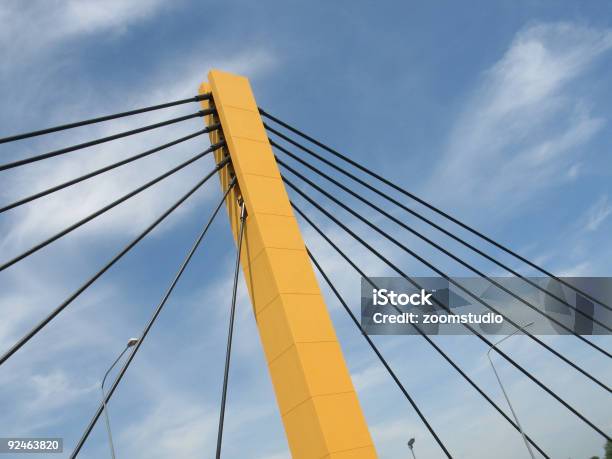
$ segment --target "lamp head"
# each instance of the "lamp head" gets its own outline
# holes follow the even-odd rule
[[[127,343],[127,347],[132,347],[138,343],[139,341],[139,339],[135,338],[130,338]]]
[[[408,442],[407,445],[408,445],[410,449],[412,449],[415,442],[415,438],[411,438]]]

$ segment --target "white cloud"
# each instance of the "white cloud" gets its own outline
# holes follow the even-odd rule
[[[368,367],[359,372],[355,373],[351,375],[355,389],[359,392],[375,387],[381,383],[386,381],[389,376],[385,369],[381,365],[375,364]]]
[[[602,128],[604,121],[591,113],[588,102],[571,84],[587,75],[597,59],[612,48],[612,31],[598,30],[576,25],[561,23],[529,26],[518,34],[502,58],[485,73],[475,93],[456,123],[445,153],[428,186],[428,193],[446,201],[448,206],[478,208],[495,206],[498,212],[508,212],[527,201],[533,195],[576,175],[578,171],[576,164],[584,147]]]
[[[0,4],[0,16],[3,26],[0,30],[0,47],[4,52],[5,57],[10,57],[5,63],[10,62],[11,67],[26,62],[34,56],[69,39],[74,39],[97,33],[119,33],[125,31],[127,27],[156,15],[164,8],[169,8],[171,4],[160,0],[36,0],[25,2],[17,0],[10,0]]]
[[[575,122],[559,136],[547,136],[531,141],[531,137],[539,137],[528,128],[529,141],[521,145],[522,159],[532,161],[534,170],[544,166],[543,178],[554,176],[557,167],[547,165],[559,157],[570,156],[577,145],[582,145],[596,133],[601,125],[601,120],[592,117],[590,113],[573,99],[567,100],[560,90],[571,79],[583,74],[592,60],[607,47],[604,33],[590,34],[579,28],[566,26],[536,26],[522,33],[499,66],[494,68],[487,77],[489,82],[500,82],[499,88],[490,94],[497,96],[488,102],[484,96],[475,103],[482,117],[490,117],[480,125],[478,117],[464,119],[465,126],[484,130],[463,146],[469,162],[472,149],[493,143],[493,158],[500,158],[509,175],[518,174],[518,161],[507,160],[506,153],[515,146],[517,126],[525,115],[543,115],[539,122],[545,124],[554,117],[552,112],[560,107],[567,109],[568,114],[566,120]],[[156,370],[133,368],[127,382],[136,379],[140,406],[153,406],[144,416],[131,416],[130,411],[122,423],[127,427],[116,431],[124,433],[123,443],[129,450],[128,457],[199,457],[204,451],[212,451],[217,407],[181,391],[181,375],[174,375],[157,359],[148,361],[144,355],[139,355],[136,365],[145,362]],[[145,90],[137,91],[127,88],[114,95],[89,95],[80,105],[59,107],[48,116],[59,120],[69,114],[76,119],[91,114],[91,106],[102,112],[114,110],[117,100],[129,107],[191,95],[209,67],[213,66],[255,76],[263,74],[276,64],[275,56],[261,48],[240,53],[226,60],[216,59],[203,63],[199,56],[193,56],[180,63],[176,72],[155,74]],[[10,243],[22,246],[40,237],[46,232],[60,227],[107,201],[110,194],[116,195],[128,190],[134,182],[162,171],[178,160],[174,154],[162,154],[163,158],[144,163],[137,170],[131,169],[79,188],[55,201],[50,200],[36,208],[40,215],[26,210],[11,222]],[[184,184],[196,177],[187,174],[178,180],[152,193],[132,206],[106,217],[106,223],[87,227],[81,238],[71,238],[71,244],[76,250],[85,249],[91,241],[98,243],[116,235],[133,232],[138,225],[142,226],[165,206],[164,200],[175,195]],[[471,417],[471,423],[463,422],[466,412],[475,413],[482,409],[482,405],[470,405],[466,400],[464,383],[460,381],[460,392],[425,394],[422,405],[434,413],[448,414],[448,419],[441,430],[445,432],[459,432],[458,438],[463,442],[458,450],[463,457],[472,457],[473,448],[468,441],[482,436],[482,426],[492,426],[491,419],[503,423],[497,414]],[[14,181],[21,186],[6,189],[16,197],[33,188],[44,187],[106,163],[125,154],[128,149],[135,152],[146,146],[136,141],[126,149],[110,146],[94,150],[101,154],[73,155],[51,170],[28,169]],[[389,451],[394,453],[382,457],[399,457],[407,453],[405,442],[408,433],[418,436],[418,446],[435,458],[440,453],[413,412],[410,421],[400,417],[388,416],[390,423],[377,423],[372,430],[382,452]],[[91,1],[79,10],[68,13],[73,16],[83,15],[83,26],[78,30],[65,29],[61,39],[102,30],[122,30],[122,23]],[[327,270],[340,283],[342,290],[354,292],[355,276],[336,255],[332,255],[326,244],[319,241],[311,247]],[[374,393],[373,398],[384,401],[388,398],[403,409],[407,405],[395,403],[399,394],[396,390],[378,393],[375,388],[389,378],[373,359],[373,366],[355,374],[355,382],[359,389]],[[48,303],[47,299],[37,289],[37,294],[7,291],[6,298],[12,298],[24,305],[8,323],[1,323],[7,332],[26,320],[35,308]],[[20,380],[33,378],[40,396],[47,399],[68,389],[65,376],[55,372],[40,374],[23,370]],[[227,418],[236,427],[231,430],[260,434],[261,419],[265,419],[265,408],[239,412],[245,404],[235,403],[235,411]],[[244,344],[237,343],[236,350],[247,350],[254,354],[258,353],[256,334],[242,327],[253,322],[247,302],[241,302],[239,318],[246,318],[235,338]],[[228,285],[218,282],[218,288],[207,292],[201,297],[209,299],[209,303],[216,306],[206,315],[200,310],[201,317],[214,317],[214,323],[228,312],[222,308]],[[42,292],[54,285],[67,285],[67,279],[74,276],[74,272],[58,272],[53,281],[39,275],[43,267],[30,265],[25,277],[35,278]],[[357,244],[345,242],[353,258],[364,262],[363,266],[368,274],[388,272],[377,260],[365,257],[363,250],[356,250]],[[533,425],[547,427],[549,412],[542,408],[541,394],[537,397],[520,399],[531,409],[541,411],[539,418],[530,413]],[[245,373],[245,367],[253,364],[235,359],[235,377],[231,381],[248,380],[251,387],[255,376],[265,372],[263,363],[254,373]],[[141,124],[149,117],[141,117],[139,122],[123,122],[97,128],[90,132],[101,135]],[[491,427],[486,436],[490,449],[498,452],[498,445],[502,443],[504,430]],[[559,35],[570,34],[575,43],[558,48],[551,43],[554,27],[560,27]],[[93,343],[110,342],[117,343],[117,336],[102,336],[104,332],[96,331],[93,322],[86,332],[94,335]],[[261,396],[260,386],[246,397],[264,404],[270,411],[274,409],[272,397]],[[178,135],[173,128],[148,137],[153,145]],[[62,323],[66,330],[82,330],[82,325],[73,319]],[[195,353],[187,366],[213,364],[209,361],[204,363],[200,354]],[[144,16],[125,10],[126,22],[140,20]],[[499,457],[515,457],[519,447],[502,450]],[[197,339],[211,346],[207,340],[210,329],[198,332]],[[546,68],[567,72],[565,77],[556,74],[551,77],[545,75]],[[504,76],[522,83],[514,86],[508,82],[502,89],[501,82]],[[593,438],[581,434],[582,439],[575,448],[589,443]],[[10,397],[16,387],[5,385],[2,391]],[[77,349],[76,343],[62,343],[66,351]],[[272,452],[280,450],[282,439],[270,446]],[[508,85],[517,91],[516,96],[503,92]],[[198,389],[200,395],[209,392],[202,388],[217,387],[202,384]],[[264,458],[288,457],[286,453],[279,452]],[[602,405],[595,408],[603,413],[609,412],[609,407]],[[558,436],[549,443],[562,448],[566,446],[557,441]],[[430,401],[434,398],[449,402],[448,406]],[[535,107],[540,103],[544,104],[553,95],[549,107]],[[512,390],[520,396],[522,387],[513,385]],[[503,128],[507,120],[512,132],[506,134]],[[194,307],[188,311],[193,318],[200,309]],[[206,396],[214,401],[219,394],[214,391]],[[345,237],[332,232],[333,238],[346,241]],[[512,75],[525,66],[525,75]],[[230,267],[233,257],[230,253],[225,265]],[[240,394],[236,390],[231,396],[233,403]],[[113,3],[110,7],[129,8],[129,2],[118,7]],[[558,60],[559,55],[567,52],[572,55]],[[176,74],[187,75],[180,81],[176,81]],[[474,180],[485,180],[482,175],[475,174]],[[43,347],[53,341],[48,338],[41,343]],[[190,302],[181,300],[181,307],[185,308]],[[75,388],[83,391],[88,388],[86,384]],[[513,432],[515,442],[520,446],[518,435]],[[115,420],[120,425],[119,406]],[[591,399],[585,397],[583,405],[589,405]],[[329,304],[337,305],[336,300],[330,297]],[[551,370],[545,374],[555,375],[560,372]],[[234,457],[244,457],[243,449]],[[122,315],[117,318],[117,324],[126,317]],[[200,321],[204,328],[208,326],[207,321]],[[184,154],[192,154],[191,150],[185,148]],[[216,362],[223,356],[219,350]],[[425,371],[421,371],[419,377],[425,378]],[[245,425],[240,422],[245,419],[251,424]],[[171,360],[179,359],[170,352]],[[64,202],[72,203],[67,210]],[[95,306],[102,306],[103,302],[99,300]],[[267,421],[264,429],[269,430]],[[217,267],[219,260],[213,260]],[[458,393],[460,398],[452,399]]]
[[[486,114],[496,119],[511,115],[526,108],[534,108],[535,104],[546,102],[548,98],[557,96],[563,85],[581,74],[600,54],[609,50],[612,45],[612,34],[608,31],[599,31],[570,24],[543,24],[529,27],[519,33],[503,58],[494,65],[488,72],[484,89],[483,107]]]
[[[603,223],[612,213],[612,204],[609,199],[608,195],[602,195],[590,208],[587,213],[586,218],[586,222],[585,226],[586,230],[591,231],[596,231]]]
[[[116,292],[101,279],[3,367],[9,370],[1,376],[2,401],[21,413],[7,420],[19,435],[41,427],[49,431],[63,426],[78,412],[78,430],[98,398],[97,394],[88,394],[90,380],[99,381],[100,369],[107,365],[118,342],[139,331],[143,324],[133,318],[142,312],[126,301],[133,291]],[[116,239],[124,241],[140,231],[213,167],[211,159],[201,161],[88,224],[46,250],[43,263],[31,258],[3,273],[1,302],[0,345],[3,352],[23,333],[66,297],[74,287],[84,281],[122,245],[110,243],[112,253],[101,256],[90,251]],[[71,101],[63,101],[38,114],[34,125],[28,114],[33,100],[43,101],[50,97],[48,87],[63,87],[53,73],[42,75],[25,98],[0,107],[3,117],[21,120],[23,131],[194,95],[209,69],[216,68],[246,74],[253,79],[263,75],[277,64],[276,56],[264,48],[243,48],[239,52],[203,59],[198,52],[180,56],[172,63],[167,62],[140,82],[119,81],[113,94],[100,93],[94,80],[71,90]],[[203,136],[4,214],[0,242],[3,261],[206,148],[209,140]],[[31,35],[47,40],[45,44],[27,43],[37,52],[56,49],[66,40],[98,32],[121,32],[126,26],[161,11],[163,1],[137,2],[57,2],[58,11],[53,11],[52,2],[37,2],[17,12],[18,5],[2,4],[0,13],[10,24],[0,32],[0,48],[25,40],[30,27],[45,27],[38,22],[18,31],[17,26],[37,14],[40,8],[49,9],[49,14],[41,20],[57,21],[57,30]],[[189,121],[3,173],[2,202],[6,203],[202,128],[202,119]],[[197,457],[201,451],[203,433],[209,432],[211,415],[190,396],[161,402],[144,420],[151,433],[139,432],[140,445],[152,444],[162,458],[183,451],[181,457]],[[197,103],[184,106],[92,126],[11,145],[5,157],[25,157],[199,110]],[[217,177],[213,179],[155,231],[154,238],[185,220],[200,203],[220,197]],[[32,409],[11,403],[15,397],[26,400],[23,381],[32,381]],[[11,75],[0,74],[7,86],[17,80],[21,58],[15,58]],[[149,388],[163,377],[150,373],[145,385]],[[171,407],[183,413],[171,419],[164,415]],[[160,393],[152,389],[148,403],[161,400]],[[204,220],[211,208],[204,205],[197,219]],[[65,435],[68,449],[75,433],[66,431]],[[250,421],[256,424],[262,413],[253,411]],[[237,355],[248,345],[236,344]],[[152,457],[147,447],[139,457]],[[115,317],[102,315],[110,309],[115,310]],[[69,365],[82,358],[78,369]],[[81,21],[70,27],[62,21]],[[162,433],[174,433],[174,441]],[[211,396],[216,404],[217,390]],[[118,413],[112,421],[121,422]]]
[[[140,419],[121,431],[120,440],[125,446],[124,454],[128,457],[166,458],[170,457],[193,458],[197,457],[204,451],[211,450],[213,435],[216,431],[216,411],[210,407],[199,406],[188,398],[179,396],[168,396],[153,408],[144,419]]]
[[[571,180],[575,180],[580,174],[582,168],[582,164],[581,163],[578,163],[571,165],[567,172],[567,178]]]
[[[14,254],[73,223],[200,152],[208,147],[208,136],[201,136],[94,178],[10,212],[9,226],[0,242],[4,254]],[[199,84],[206,76],[207,71],[214,67],[251,75],[256,77],[270,70],[276,63],[275,57],[264,49],[256,49],[204,63],[199,57],[191,57],[177,64],[185,76],[177,80],[175,73],[169,74],[165,72],[149,80],[150,88],[123,88],[111,97],[104,94],[91,95],[83,100],[81,106],[57,107],[57,113],[63,113],[62,121],[92,117],[92,107],[97,107],[95,113],[111,113],[118,110],[117,105],[110,107],[109,98],[124,108],[147,106],[154,102],[169,101],[195,94]],[[170,141],[203,128],[202,118],[191,120],[86,149],[16,169],[8,177],[12,185],[3,189],[3,201],[10,202],[124,158]],[[210,154],[208,159],[200,160],[88,224],[86,231],[76,231],[71,237],[97,238],[102,234],[109,236],[126,233],[135,235],[208,172],[213,168]],[[92,126],[84,131],[76,130],[56,136],[43,137],[35,143],[35,149],[19,147],[17,152],[24,157],[108,135],[194,112],[200,108],[196,103]],[[177,213],[186,216],[195,204],[218,194],[217,179],[213,178],[211,183],[189,200]],[[48,113],[49,119],[55,118],[54,113]],[[172,227],[166,222],[162,228]]]
[[[262,456],[264,457],[261,459],[289,459],[292,457],[286,452],[278,452],[280,453],[275,453],[271,455]]]
[[[49,373],[43,374],[34,374],[27,382],[32,388],[35,394],[21,407],[27,412],[40,414],[46,410],[54,410],[60,408],[65,409],[74,401],[83,396],[91,395],[100,386],[92,385],[79,386],[63,372],[58,370],[54,370]]]

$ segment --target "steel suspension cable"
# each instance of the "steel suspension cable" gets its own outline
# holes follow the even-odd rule
[[[461,227],[512,256],[525,263],[531,267],[571,289],[585,297],[611,311],[612,307],[581,289],[558,277],[549,271],[526,258],[504,245],[487,236],[483,233],[464,223],[437,207],[403,188],[355,161],[343,154],[274,116],[259,107],[260,114],[330,153],[370,176],[382,182],[393,189],[417,202]]]
[[[405,279],[418,289],[423,288],[417,282],[401,270],[389,260],[381,254],[369,244],[316,202],[316,201],[305,194],[287,178],[283,178],[286,184],[341,228]],[[609,436],[588,419],[539,380],[515,361],[498,347],[494,347],[495,352],[502,356],[506,360],[549,394],[586,424],[602,436],[607,440],[612,440]],[[494,344],[467,323],[460,323],[491,348]],[[439,306],[453,316],[457,314],[434,297],[431,299]]]
[[[100,404],[70,456],[71,459],[76,458],[96,423],[102,412],[105,404],[108,404],[113,394],[143,342],[162,310],[183,273],[214,220],[225,200],[229,192],[235,184],[235,179],[229,186],[225,193],[206,224],[196,239],[164,295],[142,332],[137,343],[129,354],[125,363],[114,380],[112,385],[105,397],[104,401]]]
[[[71,303],[77,298],[99,278],[156,227],[184,202],[196,191],[214,175],[226,165],[229,161],[223,160],[209,173],[165,211],[152,223],[134,239],[130,242],[99,270],[85,282],[57,307],[0,357],[0,366],[4,363],[24,345],[47,325]]]
[[[451,366],[499,413],[520,433],[521,429],[519,427],[471,378],[426,334],[415,324],[411,324],[415,329]],[[323,232],[295,203],[291,202],[293,209],[327,242],[358,274],[369,282],[373,287],[378,288],[364,272]],[[545,458],[550,459],[548,455],[528,436],[526,436],[529,443],[535,447]]]
[[[73,224],[10,260],[0,265],[0,272],[29,256],[53,242],[97,217],[164,179],[170,176],[194,162],[200,159],[225,145],[224,141],[214,145],[161,175],[146,183],[137,188]],[[226,161],[230,160],[226,158]]]
[[[475,300],[493,312],[500,315],[509,323],[518,329],[522,328],[518,324],[458,282],[453,279],[421,256],[373,224],[367,219],[343,203],[301,174],[277,158],[278,163],[325,196],[333,202],[341,207],[400,248],[422,263]],[[524,333],[541,346],[570,366],[607,391],[612,393],[612,390],[604,383],[548,345],[534,335],[525,330]],[[595,345],[586,339],[585,341],[608,357],[612,357],[609,353]],[[393,218],[376,206],[372,206],[380,212],[384,214],[389,218]],[[446,255],[451,255],[445,251]]]
[[[8,163],[0,164],[0,171],[6,170],[53,157],[65,154],[82,149],[140,133],[150,130],[155,129],[173,124],[198,117],[209,115],[216,112],[215,109],[207,109],[161,122],[122,132],[90,141],[74,145],[49,152]]]
[[[50,194],[78,183],[106,172],[129,163],[183,142],[201,135],[207,133],[217,130],[221,126],[217,124],[200,130],[193,133],[182,137],[170,142],[114,163],[52,187],[19,200],[0,208],[0,213],[7,211]]]
[[[231,353],[233,336],[235,314],[237,294],[238,279],[240,267],[241,250],[246,216],[246,209],[244,201],[241,203],[240,224],[237,247],[237,251],[234,274],[232,296],[228,332],[222,390],[222,394],[219,418],[218,427],[218,431],[216,449],[216,459],[221,459],[222,440],[223,432],[229,375]]]
[[[585,343],[608,357],[612,358],[611,354],[574,331],[530,302],[519,296],[492,278],[433,241],[418,231],[407,225],[386,211],[331,177],[298,157],[273,141],[270,143],[281,151],[327,180],[370,207],[411,233],[435,248],[481,277],[485,279],[490,283],[538,313],[572,334]],[[279,159],[276,160],[293,173],[297,175],[298,173]],[[301,179],[306,180],[304,176],[298,175]],[[511,320],[507,320],[513,325],[517,326]],[[527,332],[525,332],[529,336],[533,336]],[[315,187],[312,183],[306,182]],[[320,192],[325,193],[319,189]]]
[[[440,447],[448,458],[453,458],[446,447],[415,402],[383,356],[378,348],[361,326],[359,322],[347,304],[313,255],[307,247],[307,252],[313,263],[347,313],[354,324],[360,331],[362,335],[376,355],[396,384],[416,412],[419,417]]]
[[[47,128],[11,136],[0,138],[0,144],[37,136],[65,130],[101,122],[138,114],[170,107],[188,103],[211,99],[212,95],[208,93],[193,97],[151,106],[99,117]]]
[[[612,328],[576,307],[564,299],[542,287],[525,276],[459,237],[412,209],[406,206],[399,201],[388,195],[346,170],[342,168],[308,148],[264,123],[265,128],[269,131],[313,157],[360,184],[369,190],[401,208],[405,211],[424,222],[476,253],[511,273],[538,290],[563,304],[582,316],[592,321],[607,330],[612,332]],[[280,146],[271,140],[271,143],[281,149]],[[288,154],[286,150],[282,150]]]

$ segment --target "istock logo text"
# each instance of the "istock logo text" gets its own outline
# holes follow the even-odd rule
[[[373,289],[372,291],[373,305],[377,305],[384,306],[390,304],[395,306],[400,305],[404,306],[409,304],[415,306],[422,306],[427,305],[432,306],[430,299],[433,293],[428,293],[422,288],[419,293],[408,294],[404,293],[399,294],[392,290],[382,289]]]

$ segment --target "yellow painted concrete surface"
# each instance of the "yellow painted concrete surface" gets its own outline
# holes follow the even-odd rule
[[[240,76],[214,70],[207,75],[209,80],[200,87],[200,93],[213,92],[213,101],[202,101],[203,108],[215,107],[218,114],[205,117],[207,125],[220,121],[223,130],[211,134],[211,143],[226,139],[227,147],[215,152],[217,161],[229,154],[233,163],[219,173],[224,191],[235,173],[238,185],[228,197],[227,206],[233,233],[236,238],[239,220],[239,199],[244,198],[247,211],[246,227],[241,262],[288,442],[294,459],[374,459],[377,455],[334,330],[283,183],[248,80]]]

